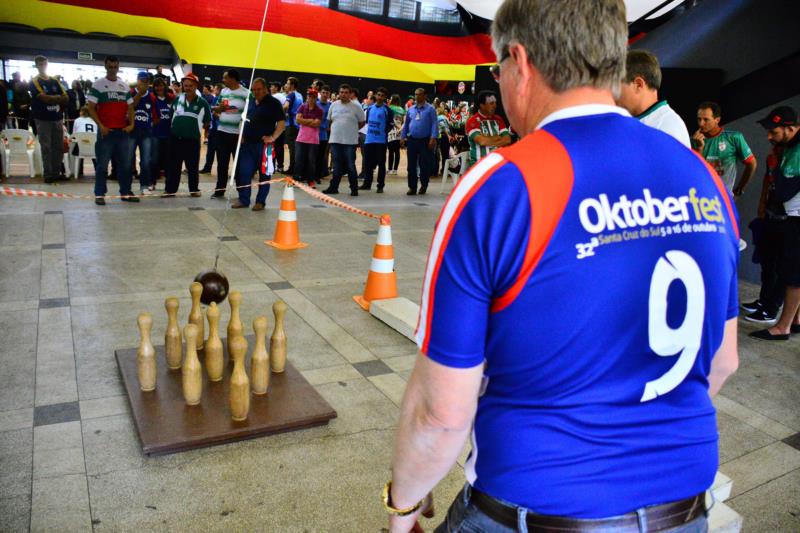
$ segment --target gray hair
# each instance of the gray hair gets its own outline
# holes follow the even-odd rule
[[[588,86],[611,90],[616,96],[625,73],[628,35],[625,6],[623,0],[506,0],[498,10],[492,26],[493,45],[498,59],[502,60],[507,53],[509,45],[519,43],[525,47],[530,62],[543,76],[549,87],[558,94],[573,88]]]

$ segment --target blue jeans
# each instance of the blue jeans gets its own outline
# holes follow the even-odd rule
[[[317,173],[316,167],[319,148],[318,144],[305,143],[296,141],[294,144],[295,149],[294,164],[294,178],[298,181],[310,183],[315,181]]]
[[[252,187],[242,187],[242,186],[251,184],[253,174],[258,173],[260,182],[266,181],[268,178],[265,174],[261,173],[262,161],[264,150],[264,144],[260,143],[245,143],[241,145],[235,178],[240,203],[247,206],[250,205],[251,193]],[[269,184],[259,185],[255,203],[265,205],[270,188]]]
[[[351,191],[357,190],[358,186],[358,176],[355,163],[357,145],[351,145],[336,143],[329,144],[333,161],[333,175],[329,188],[337,192],[342,175],[347,173]]]
[[[424,138],[420,139],[408,137],[407,142],[408,176],[408,187],[413,190],[417,190],[418,177],[421,186],[427,188],[435,163],[434,149],[430,149],[428,145],[431,138]],[[419,167],[419,175],[417,174]]]
[[[531,512],[521,507],[517,508],[519,518],[517,527],[510,528],[493,520],[474,505],[470,503],[471,489],[470,484],[465,484],[464,488],[456,497],[449,509],[444,522],[437,527],[434,533],[528,533],[526,522],[526,515]],[[692,521],[671,529],[663,531],[663,533],[707,533],[708,529],[706,516],[702,515]],[[640,523],[638,533],[646,533],[651,532],[646,523]],[[620,532],[619,528],[607,531],[609,533]],[[570,529],[564,532],[569,533]]]
[[[154,140],[150,131],[142,128],[135,128],[130,137],[130,152],[131,162],[135,161],[135,156],[136,148],[139,147],[140,153],[140,169],[139,178],[141,190],[146,188],[154,183],[152,171],[152,160],[153,154],[152,149]]]
[[[104,137],[99,132],[95,147],[97,163],[94,192],[95,196],[104,196],[107,192],[108,165],[113,159],[115,163],[120,195],[131,195],[131,161],[130,136],[122,130],[112,130]]]

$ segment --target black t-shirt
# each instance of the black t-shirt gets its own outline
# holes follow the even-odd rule
[[[276,128],[276,123],[285,120],[285,115],[279,100],[267,94],[260,103],[254,100],[251,100],[248,107],[247,118],[243,134],[243,142],[248,143],[260,142],[263,136],[272,135]]]

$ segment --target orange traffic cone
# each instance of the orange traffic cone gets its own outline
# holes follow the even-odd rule
[[[295,198],[293,186],[288,182],[284,189],[278,217],[278,221],[273,240],[263,242],[266,244],[282,250],[292,250],[307,247],[309,244],[300,242]]]
[[[368,311],[372,300],[395,298],[398,296],[396,273],[394,271],[394,258],[389,215],[382,215],[380,222],[380,226],[371,264],[363,296],[354,296],[353,298],[363,309]]]

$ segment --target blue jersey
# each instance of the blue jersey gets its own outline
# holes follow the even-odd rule
[[[155,106],[156,96],[149,88],[148,91],[143,95],[135,109],[134,114],[134,124],[136,129],[140,129],[149,132],[152,130],[153,119],[155,111]],[[130,93],[135,97],[135,89]]]
[[[170,137],[172,113],[171,101],[168,97],[161,98],[156,96],[155,101],[156,112],[159,119],[158,123],[153,126],[152,133],[154,137],[161,138],[166,138]]]
[[[543,514],[588,518],[606,517],[695,495],[711,486],[718,464],[716,414],[708,393],[708,378],[712,358],[722,343],[725,322],[737,316],[738,227],[733,203],[716,173],[698,156],[666,134],[642,124],[611,106],[580,106],[555,113],[544,126],[515,145],[496,151],[479,162],[458,184],[445,205],[435,231],[425,277],[417,340],[422,352],[441,365],[463,368],[484,364],[485,381],[473,427],[473,450],[465,466],[468,481],[480,491]]]
[[[380,105],[372,104],[366,111],[367,132],[365,142],[365,144],[386,144],[387,140],[388,132],[391,131],[394,125],[393,111],[385,104]]]
[[[331,101],[326,102],[318,101],[317,104],[323,111],[323,117],[320,125],[319,132],[319,138],[321,142],[328,140],[328,132],[329,124],[328,113],[332,103]]]
[[[300,107],[304,102],[302,95],[296,91],[286,94],[286,101],[289,102],[285,124],[287,126],[297,126],[296,119],[296,115]]]

